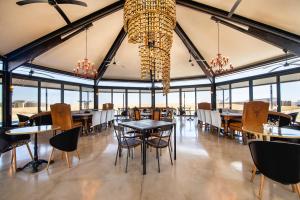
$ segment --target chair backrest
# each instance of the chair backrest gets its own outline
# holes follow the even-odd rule
[[[51,116],[51,113],[49,112],[41,112],[39,113],[34,115],[30,117],[31,121],[37,126],[46,125],[52,125],[53,123]]]
[[[25,122],[29,120],[31,118],[25,115],[19,114],[18,114],[17,115],[19,122]]]
[[[209,110],[211,110],[211,104],[207,102],[201,102],[203,103],[198,103],[198,109]]]
[[[200,109],[200,113],[201,119],[200,121],[204,123],[206,122],[205,113],[203,109]]]
[[[278,126],[280,127],[285,126],[287,126],[291,124],[292,118],[290,115],[283,113],[279,112],[269,111],[268,116],[268,120],[274,122],[278,122]]]
[[[160,143],[160,141],[164,139],[165,141],[166,139],[169,144],[171,136],[172,135],[173,125],[167,125],[169,126],[162,127],[158,129],[159,137],[159,141],[158,143]]]
[[[125,137],[125,130],[123,126],[114,125],[114,129],[116,137],[117,137],[118,142],[119,146],[122,142],[123,144],[125,143],[128,147],[129,145],[130,144],[128,140],[130,139],[127,137]]]
[[[197,109],[197,117],[200,122],[201,120],[201,116],[200,109]]]
[[[205,123],[210,124],[211,124],[211,110],[204,110],[205,114]]]
[[[244,108],[243,112],[242,121],[243,129],[260,132],[263,125],[263,124],[267,123],[268,113],[269,103],[264,102],[260,101],[250,101],[252,102],[248,102],[244,103]]]
[[[110,103],[106,103],[102,105],[102,110],[109,110],[113,109],[114,105],[115,104]]]
[[[161,115],[161,111],[159,110],[153,110],[152,113],[151,119],[153,120],[160,121]]]
[[[93,127],[99,125],[100,125],[101,112],[99,111],[93,111],[92,121],[92,125]]]
[[[73,120],[71,112],[71,106],[68,104],[61,103],[57,103],[57,104],[50,105],[52,119],[53,125],[58,126],[62,129],[60,130],[68,130],[73,128]]]
[[[77,149],[79,134],[81,131],[81,127],[76,127],[71,129],[70,129],[54,136],[50,139],[50,144],[54,147],[60,150],[69,152],[74,151]]]
[[[280,142],[258,141],[250,141],[249,144],[250,151],[255,165],[260,172],[269,178],[275,181],[279,182],[283,184],[295,184],[300,182],[300,144]]]
[[[141,120],[141,114],[140,110],[136,109],[134,111],[134,120],[139,121],[137,120]]]
[[[102,110],[101,115],[101,119],[100,123],[102,124],[107,122],[107,110]]]
[[[288,115],[292,117],[292,122],[294,122],[295,124],[298,114],[298,112],[293,112],[295,113],[289,113]]]
[[[212,125],[218,128],[221,128],[222,120],[221,121],[221,116],[219,112],[214,110],[215,111],[211,111],[211,119]]]

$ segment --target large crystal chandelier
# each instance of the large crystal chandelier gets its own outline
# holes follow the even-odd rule
[[[215,74],[219,74],[230,71],[233,69],[233,65],[230,63],[229,62],[229,58],[224,56],[220,53],[220,45],[219,22],[217,21],[218,39],[218,51],[217,56],[210,61],[210,68]]]
[[[141,61],[141,79],[146,79],[150,75],[156,80],[161,80],[162,82],[164,95],[168,93],[170,86],[170,52],[173,40],[173,31],[176,25],[176,4],[175,0],[126,0],[124,8],[124,28],[127,33],[128,31],[128,37],[129,43],[139,44],[139,53]]]
[[[78,61],[76,67],[75,65],[73,72],[74,70],[74,75],[79,77],[86,78],[90,78],[94,79],[95,78],[97,74],[97,70],[94,64],[95,63],[90,62],[87,57],[88,42],[87,33],[87,27],[86,29],[85,48],[85,58],[82,60]]]

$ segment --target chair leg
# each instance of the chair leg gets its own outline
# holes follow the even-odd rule
[[[295,188],[298,194],[298,195],[300,199],[300,184],[295,184]]]
[[[26,147],[27,147],[29,153],[32,160],[34,159],[30,148],[28,143],[26,143]]]
[[[76,148],[76,153],[79,160],[80,160],[80,155],[78,150]]]
[[[160,166],[159,155],[158,148],[156,148],[156,152],[158,164],[158,171],[160,174]]]
[[[68,166],[68,168],[71,168],[69,158],[68,152],[65,152],[65,155]]]
[[[173,165],[173,162],[171,153],[170,146],[168,146],[169,153],[171,162],[171,165]]]
[[[17,161],[16,148],[13,149],[14,155],[14,162],[13,162],[15,170],[17,170]]]
[[[260,180],[259,196],[259,199],[262,199],[264,184],[265,176],[263,175],[261,175]]]
[[[128,148],[127,152],[126,163],[125,173],[127,173],[128,163],[128,161],[130,149]]]
[[[116,165],[119,152],[119,145],[118,147],[115,159],[115,167]]]
[[[256,175],[256,171],[257,171],[256,167],[253,163],[252,172],[251,180],[249,181],[253,182]]]
[[[11,154],[11,164],[13,164],[14,160],[14,151],[12,149]]]
[[[54,152],[54,148],[53,147],[50,155],[49,158],[47,165],[47,169],[46,167],[47,171],[49,167],[51,162],[52,157]]]

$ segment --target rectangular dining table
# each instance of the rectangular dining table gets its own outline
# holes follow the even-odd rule
[[[147,119],[147,120],[132,121],[126,122],[120,122],[119,125],[122,126],[126,127],[139,131],[143,135],[142,139],[143,141],[142,148],[143,156],[142,154],[143,168],[143,173],[145,176],[146,172],[146,135],[147,131],[151,131],[151,130],[168,126],[173,125],[174,131],[173,138],[174,136],[174,160],[176,160],[176,124],[175,122],[171,122],[161,121],[152,120]]]
[[[221,116],[224,121],[224,131],[226,135],[228,133],[229,123],[230,120],[240,120],[241,122],[242,117],[242,113],[227,112],[223,112],[222,111]]]

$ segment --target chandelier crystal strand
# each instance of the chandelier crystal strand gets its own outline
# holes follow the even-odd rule
[[[210,68],[215,74],[219,74],[233,70],[233,66],[230,62],[229,64],[229,58],[224,56],[220,53],[220,36],[219,23],[217,20],[217,25],[218,43],[218,52],[216,57],[211,60],[210,64]]]
[[[74,75],[83,78],[95,78],[97,74],[97,70],[94,64],[95,63],[90,62],[87,57],[88,55],[88,51],[87,53],[88,47],[87,29],[86,27],[85,48],[85,58],[83,60],[79,61],[78,62],[76,66],[73,71],[74,71]]]
[[[128,43],[139,44],[139,53],[141,61],[141,79],[146,79],[152,72],[152,76],[155,80],[162,81],[164,95],[168,93],[170,85],[170,52],[173,40],[173,31],[176,25],[176,7],[175,0],[126,0],[124,8],[124,28],[128,35]]]

